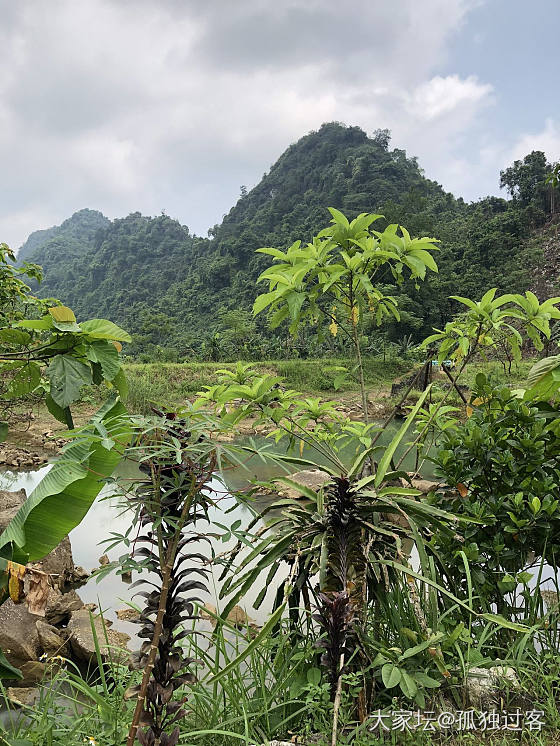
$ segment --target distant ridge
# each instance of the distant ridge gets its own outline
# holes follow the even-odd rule
[[[387,288],[398,297],[403,323],[386,327],[384,333],[387,339],[420,338],[436,326],[441,326],[458,307],[449,295],[479,296],[491,286],[514,292],[529,287],[528,273],[539,250],[534,241],[527,249],[526,240],[545,219],[541,203],[491,197],[469,204],[445,191],[438,183],[426,178],[416,159],[389,147],[389,131],[378,130],[370,137],[360,128],[330,122],[289,146],[256,187],[242,195],[223,220],[209,231],[209,238],[194,237],[187,227],[165,215],[147,217],[137,213],[111,221],[95,210],[81,210],[57,227],[33,233],[21,248],[18,256],[43,265],[45,278],[38,291],[41,295],[61,298],[82,317],[107,317],[127,328],[135,337],[131,352],[151,354],[163,348],[182,359],[193,349],[199,355],[226,327],[222,318],[230,311],[249,319],[257,277],[270,260],[254,251],[261,246],[287,247],[297,239],[308,240],[329,222],[328,206],[336,207],[352,217],[364,211],[384,214],[381,225],[400,221],[413,235],[429,235],[440,239],[439,272],[417,290],[411,283],[391,288],[392,277],[386,277]],[[259,317],[251,332],[256,340],[270,338],[264,318]],[[372,322],[367,322],[363,330],[373,340],[380,337]],[[274,334],[286,336],[283,328]]]

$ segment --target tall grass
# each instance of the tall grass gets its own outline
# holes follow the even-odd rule
[[[143,413],[148,412],[153,401],[171,406],[183,403],[186,399],[191,398],[206,385],[216,384],[218,380],[218,371],[222,369],[235,369],[235,364],[219,363],[153,363],[147,364],[129,363],[124,366],[130,388],[129,405],[132,411]],[[252,365],[260,373],[267,373],[284,377],[286,387],[312,393],[336,393],[335,379],[341,371],[334,369],[343,366],[351,367],[347,361],[338,359],[304,360],[263,361]],[[378,358],[371,358],[364,361],[366,384],[372,386],[389,385],[394,379],[409,370],[412,363],[399,359],[384,361]],[[340,391],[349,391],[358,390],[358,386],[349,379],[340,386]]]

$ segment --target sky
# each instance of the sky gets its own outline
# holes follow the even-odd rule
[[[392,144],[418,159],[427,176],[440,182],[446,189],[469,200],[499,193],[499,170],[534,149],[544,150],[551,162],[560,159],[560,97],[558,93],[560,4],[553,0],[359,0],[198,0],[0,0],[0,239],[17,249],[31,231],[57,224],[82,207],[97,209],[113,219],[137,210],[150,215],[165,212],[203,236],[239,199],[241,184],[251,189],[290,144],[328,120],[360,126],[369,134],[380,127],[392,130]]]

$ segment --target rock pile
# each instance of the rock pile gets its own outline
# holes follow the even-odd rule
[[[19,689],[32,687],[42,679],[45,671],[45,661],[56,656],[71,657],[78,662],[89,663],[96,660],[96,640],[103,657],[114,656],[113,650],[121,650],[126,657],[129,653],[127,646],[129,635],[109,629],[112,623],[94,615],[90,607],[86,607],[72,586],[83,581],[89,575],[81,568],[75,568],[70,542],[67,536],[59,545],[36,566],[50,575],[52,586],[49,590],[44,618],[30,613],[25,603],[15,604],[10,598],[0,606],[0,647],[10,663],[22,671],[23,677],[11,690],[13,701],[17,701]],[[4,530],[26,498],[25,491],[9,492],[0,490],[0,533]]]

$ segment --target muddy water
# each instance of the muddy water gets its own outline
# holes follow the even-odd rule
[[[131,513],[123,509],[123,498],[115,493],[115,486],[105,486],[82,522],[70,534],[75,564],[81,566],[90,571],[99,566],[100,555],[108,554],[110,560],[116,560],[128,551],[124,544],[109,550],[104,542],[114,534],[124,535],[131,527]],[[237,468],[213,479],[207,487],[218,505],[209,512],[211,525],[203,524],[197,528],[200,532],[225,533],[225,529],[238,521],[245,526],[251,518],[251,510],[239,504],[227,489],[240,489],[251,477],[266,481],[285,472],[279,467],[252,457],[243,469]],[[114,622],[115,627],[133,636],[137,629],[136,625],[118,620],[115,611],[124,607],[131,596],[128,585],[112,572],[97,582],[94,577],[79,589],[79,594],[85,603],[95,602],[103,611],[106,618]],[[46,466],[36,471],[0,472],[0,489],[14,490],[25,489],[28,496],[51,467]],[[263,623],[272,605],[277,585],[272,584],[259,610],[254,610],[252,604],[261,588],[258,584],[253,588],[249,589],[241,605],[257,623]],[[203,540],[191,550],[208,556],[210,548],[217,555],[235,545],[235,540],[224,542],[212,536],[210,545]],[[209,578],[209,592],[205,600],[220,609],[219,595],[221,567],[216,567]],[[124,480],[133,479],[139,475],[136,465],[130,462],[125,462],[119,466],[116,476]],[[302,456],[321,461],[320,455],[307,448]],[[396,426],[383,433],[383,441],[388,442],[396,431]],[[408,469],[414,469],[414,457],[410,457],[403,466]],[[266,499],[254,506],[261,510],[266,504]],[[279,572],[276,584],[283,579]],[[353,460],[351,454],[347,454],[349,461]],[[218,522],[224,529],[215,527]]]

